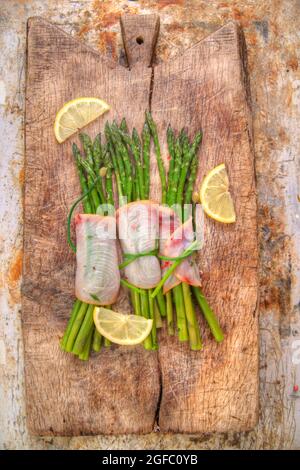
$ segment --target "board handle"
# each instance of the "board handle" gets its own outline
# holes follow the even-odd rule
[[[150,14],[148,15],[123,15],[120,20],[123,41],[128,63],[130,69],[138,65],[142,65],[149,68],[151,66],[157,40],[159,31],[159,16],[155,14]]]

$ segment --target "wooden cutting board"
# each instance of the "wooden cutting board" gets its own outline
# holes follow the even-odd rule
[[[159,22],[155,15],[123,17],[121,21],[123,39],[129,66],[125,68],[109,60],[41,18],[31,18],[28,22],[26,109],[26,142],[24,228],[23,308],[22,313],[25,350],[25,367],[28,428],[32,434],[57,435],[148,433],[158,424],[161,431],[186,432],[238,431],[250,429],[256,424],[258,404],[258,330],[256,309],[257,297],[257,249],[256,202],[250,106],[243,36],[237,25],[231,22],[170,62],[150,67],[158,33]],[[57,111],[66,101],[79,96],[99,96],[111,104],[111,111],[87,127],[87,131],[93,136],[103,129],[106,120],[126,118],[130,127],[136,126],[140,131],[144,120],[144,111],[150,108],[158,125],[166,167],[169,161],[165,143],[165,132],[169,121],[176,130],[186,125],[191,136],[201,127],[204,135],[201,149],[198,182],[211,167],[223,162],[227,165],[237,213],[237,223],[229,227],[205,218],[205,245],[199,257],[199,266],[203,273],[203,290],[216,313],[225,332],[223,344],[216,344],[200,314],[199,319],[204,342],[203,352],[191,352],[188,346],[160,332],[160,348],[158,352],[149,352],[141,348],[112,347],[85,363],[59,349],[59,340],[63,333],[74,298],[74,257],[66,244],[66,217],[71,204],[80,192],[79,184],[71,152],[71,141],[58,145],[53,134],[53,123]],[[154,155],[152,155],[152,197],[159,199],[159,179]],[[123,292],[121,306],[128,308]]]

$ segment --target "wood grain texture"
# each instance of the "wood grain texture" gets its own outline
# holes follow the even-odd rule
[[[66,101],[79,96],[98,96],[105,99],[111,106],[110,112],[86,128],[92,136],[102,130],[106,119],[119,119],[125,115],[129,126],[142,127],[144,111],[148,106],[151,72],[151,68],[139,68],[138,73],[111,63],[95,52],[40,18],[31,18],[28,24],[28,50],[26,108],[26,154],[24,232],[23,311],[22,316],[25,347],[25,365],[28,429],[35,434],[55,434],[59,435],[145,433],[153,429],[160,390],[160,380],[156,353],[147,352],[142,348],[110,348],[87,363],[83,363],[59,349],[59,339],[63,333],[74,297],[74,257],[66,245],[66,217],[71,204],[80,192],[78,179],[72,158],[70,140],[61,145],[56,143],[53,131],[53,124],[56,112]]]
[[[203,131],[203,142],[200,153],[198,185],[206,172],[224,161],[227,167],[237,214],[237,224],[223,225],[205,217],[205,243],[199,258],[199,267],[203,272],[203,289],[225,332],[225,341],[219,345],[212,338],[204,321],[200,321],[204,342],[203,352],[190,352],[188,344],[178,344],[177,339],[164,337],[159,352],[159,357],[162,375],[162,396],[159,418],[160,430],[191,433],[250,429],[256,424],[258,412],[258,324],[256,312],[257,294],[257,241],[256,200],[249,95],[245,72],[245,53],[242,35],[234,23],[230,23],[170,62],[155,67],[151,112],[159,126],[161,142],[165,142],[165,134],[168,122],[178,131],[185,125],[191,138],[200,127]],[[153,159],[152,177],[158,178],[156,166]],[[153,197],[159,197],[158,184],[153,187]],[[166,166],[168,153],[165,146],[163,152]]]
[[[159,17],[154,14],[152,15],[139,15],[138,22],[136,15],[123,15],[120,21],[124,43],[127,58],[130,69],[136,65],[140,65],[148,67],[151,66],[153,56],[159,31]]]

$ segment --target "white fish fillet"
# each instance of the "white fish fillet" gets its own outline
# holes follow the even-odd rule
[[[120,207],[117,212],[117,221],[119,237],[123,253],[133,254],[150,252],[156,248],[159,235],[158,205],[149,201],[136,201]],[[140,288],[150,289],[154,287],[159,283],[161,276],[160,262],[156,256],[144,256],[133,261],[127,266],[124,269],[126,277],[130,283]]]
[[[116,220],[114,217],[89,214],[80,214],[75,217],[77,251],[76,252],[76,262],[77,260],[75,287],[76,297],[82,301],[96,305],[109,305],[115,302],[118,295],[120,284],[120,274],[118,266],[118,260],[116,236]]]

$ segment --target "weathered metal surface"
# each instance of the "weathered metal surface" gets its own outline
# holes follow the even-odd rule
[[[2,0],[0,10],[0,141],[0,221],[0,377],[0,448],[87,448],[120,449],[163,448],[300,448],[300,393],[292,391],[295,385],[300,386],[300,336],[300,275],[299,144],[300,92],[299,43],[300,3],[296,0],[242,0],[238,1],[166,0],[149,1],[102,0]],[[118,21],[121,13],[147,13],[158,11],[161,17],[161,30],[156,61],[167,60],[193,44],[232,18],[240,21],[246,35],[253,106],[259,217],[260,256],[260,329],[261,333],[260,376],[260,420],[256,429],[248,433],[192,436],[154,433],[146,436],[58,438],[34,438],[28,435],[25,418],[22,338],[20,318],[20,286],[22,247],[22,214],[24,77],[26,38],[26,21],[29,16],[42,15],[72,34],[109,55],[124,62]]]

